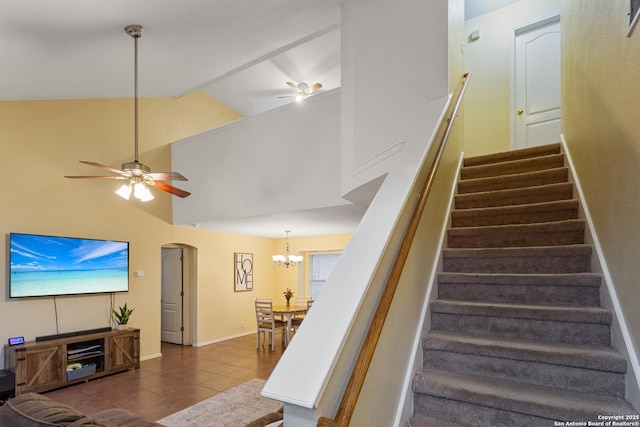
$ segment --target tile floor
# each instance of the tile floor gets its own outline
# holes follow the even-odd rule
[[[117,407],[129,410],[152,420],[157,420],[242,383],[254,378],[267,379],[284,351],[282,343],[276,336],[276,348],[273,353],[267,345],[256,350],[255,334],[197,348],[162,343],[162,357],[142,361],[140,369],[121,373],[95,380],[44,393],[48,397],[68,405],[88,415],[110,408]]]

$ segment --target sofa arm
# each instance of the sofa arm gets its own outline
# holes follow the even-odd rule
[[[94,423],[83,414],[61,403],[52,400],[44,396],[33,393],[26,393],[8,401],[4,405],[0,407],[0,426],[25,427],[64,426],[71,424],[75,426],[92,426],[105,427],[103,423]]]

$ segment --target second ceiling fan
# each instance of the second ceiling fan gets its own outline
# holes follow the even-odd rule
[[[279,96],[279,98],[295,97],[296,101],[300,101],[310,96],[315,92],[323,87],[321,83],[317,83],[310,87],[304,82],[301,82],[296,85],[292,82],[285,82],[289,87],[294,90],[295,94],[293,95],[289,95]]]

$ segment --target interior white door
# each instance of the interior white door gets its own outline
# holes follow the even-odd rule
[[[178,344],[183,344],[183,299],[182,248],[162,248],[161,307],[161,340],[167,342]]]
[[[560,92],[561,76],[561,48],[560,19],[559,15],[534,24],[515,30],[514,74],[513,89],[515,94],[513,104],[514,148],[523,148],[559,142],[561,131],[561,96]]]

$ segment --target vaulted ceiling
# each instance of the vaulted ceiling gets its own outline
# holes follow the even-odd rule
[[[145,28],[139,44],[139,93],[140,97],[181,96],[196,90],[202,90],[246,116],[251,116],[293,101],[292,91],[285,82],[314,84],[320,81],[323,92],[340,87],[340,20],[342,0],[4,0],[0,0],[0,100],[82,99],[87,98],[127,98],[133,95],[133,44],[123,27],[138,23]],[[485,9],[475,9],[474,3],[486,8],[496,8],[515,0],[465,0],[470,13],[486,13]],[[328,212],[328,221],[337,221],[336,214]],[[314,223],[319,224],[323,219],[314,217]]]
[[[314,83],[321,82],[326,90],[340,86],[339,22],[341,0],[107,0],[0,0],[0,100],[65,99],[131,97],[133,82],[133,43],[123,29],[128,24],[140,24],[145,28],[139,44],[139,96],[179,96],[201,89],[244,114],[250,115],[282,105],[293,99],[277,97],[292,94],[286,81]]]

